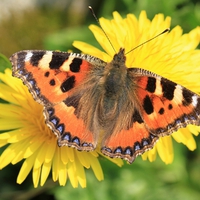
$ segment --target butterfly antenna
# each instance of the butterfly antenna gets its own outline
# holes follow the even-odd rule
[[[125,54],[127,54],[131,52],[141,46],[149,42],[163,34],[170,31],[170,29],[168,28],[166,29],[157,35],[150,39],[140,44],[132,49]]]
[[[114,44],[112,44],[110,39],[101,25],[99,21],[94,12],[93,8],[90,6],[87,7],[90,9],[90,10],[95,19],[102,30],[109,42],[115,53],[116,53],[116,51],[113,45]]]

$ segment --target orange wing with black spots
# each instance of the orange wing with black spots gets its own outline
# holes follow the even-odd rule
[[[132,119],[132,125],[126,130],[122,130],[118,133],[110,135],[110,137],[106,138],[104,146],[102,149],[103,153],[111,157],[119,157],[128,160],[131,164],[137,156],[152,148],[157,140],[161,137],[168,135],[176,131],[181,127],[185,127],[189,124],[200,125],[200,97],[191,91],[173,82],[151,72],[141,69],[133,68],[129,68],[128,73],[130,74],[131,80],[134,84],[135,95],[131,95],[138,108],[129,112],[133,112]],[[131,99],[127,100],[131,102]]]
[[[54,104],[62,101],[68,97],[72,89],[80,84],[86,76],[92,65],[88,62],[82,59],[79,54],[74,54],[63,52],[41,51],[21,51],[21,52],[14,54],[11,58],[14,67],[13,70],[13,75],[22,79],[25,84],[27,85],[35,100],[40,102],[45,105],[49,103]]]
[[[15,54],[10,58],[13,65],[13,75],[21,79],[25,85],[26,85],[36,101],[44,105],[44,116],[45,116],[47,125],[51,128],[58,138],[58,145],[62,146],[66,145],[74,147],[80,150],[93,150],[96,146],[97,141],[96,141],[93,133],[89,130],[88,123],[88,119],[82,118],[83,113],[78,113],[80,109],[77,108],[83,92],[87,94],[87,90],[91,90],[98,81],[99,77],[93,75],[94,65],[97,61],[100,66],[97,70],[100,74],[103,73],[105,63],[91,56],[64,52],[42,51],[22,51]]]
[[[182,86],[175,83],[162,77],[152,73],[145,70],[141,70],[143,76],[137,78],[138,86],[137,95],[141,101],[141,114],[149,130],[154,134],[158,136],[163,136],[168,135],[182,127],[185,127],[189,124],[200,125],[200,96]]]

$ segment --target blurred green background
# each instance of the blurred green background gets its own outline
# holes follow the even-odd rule
[[[79,52],[72,47],[73,40],[81,40],[97,46],[92,34],[87,28],[90,23],[97,24],[91,13],[88,9],[88,5],[92,6],[98,18],[101,17],[112,18],[112,12],[116,10],[123,16],[129,13],[134,13],[137,17],[141,10],[146,10],[149,18],[152,19],[156,13],[164,13],[164,15],[172,17],[172,28],[177,25],[181,25],[186,33],[200,24],[200,0],[106,0],[25,0],[8,0],[6,1],[0,0],[0,53],[8,57],[15,52],[26,49],[30,49],[61,50],[66,51],[69,49]],[[197,148],[194,152],[190,152],[184,145],[174,142],[174,148],[175,158],[173,163],[169,165],[165,165],[159,158],[154,162],[142,161],[139,156],[132,165],[125,164],[122,169],[102,158],[100,158],[105,177],[104,181],[98,183],[91,170],[87,170],[87,189],[78,188],[76,189],[72,188],[69,181],[65,187],[61,187],[56,183],[52,182],[51,177],[43,187],[33,188],[31,174],[22,185],[16,184],[16,179],[22,163],[12,166],[11,165],[0,171],[0,200],[5,200],[9,199],[16,200],[41,200],[39,199],[52,200],[77,199],[88,200],[92,199],[99,200],[121,200],[130,199],[139,200],[143,199],[148,200],[200,200],[200,137],[196,137]],[[1,154],[4,149],[0,149]]]

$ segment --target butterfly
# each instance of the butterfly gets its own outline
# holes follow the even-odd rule
[[[21,51],[14,54],[10,58],[13,68],[13,76],[20,78],[28,88],[34,99],[44,107],[44,115],[46,123],[57,137],[59,147],[65,146],[73,147],[81,151],[92,151],[99,145],[102,153],[112,158],[120,158],[132,163],[137,156],[152,148],[160,137],[166,136],[189,124],[200,125],[200,96],[180,85],[154,73],[140,68],[126,68],[126,62],[125,49],[121,48],[114,56],[110,63],[105,62],[98,58],[88,55],[54,51],[33,50]]]

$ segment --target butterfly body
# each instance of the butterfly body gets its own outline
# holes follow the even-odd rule
[[[182,127],[192,124],[200,125],[200,96],[185,88],[171,81],[149,71],[138,68],[127,68],[126,64],[125,49],[120,49],[111,62],[107,63],[97,58],[87,55],[71,53],[46,51],[22,51],[15,54],[10,58],[13,66],[13,75],[21,79],[29,89],[35,100],[44,106],[44,114],[47,124],[58,137],[58,145],[74,147],[79,150],[92,151],[99,145],[102,152],[106,155],[112,157],[119,157],[132,163],[137,156],[152,148],[159,137],[168,135]]]

